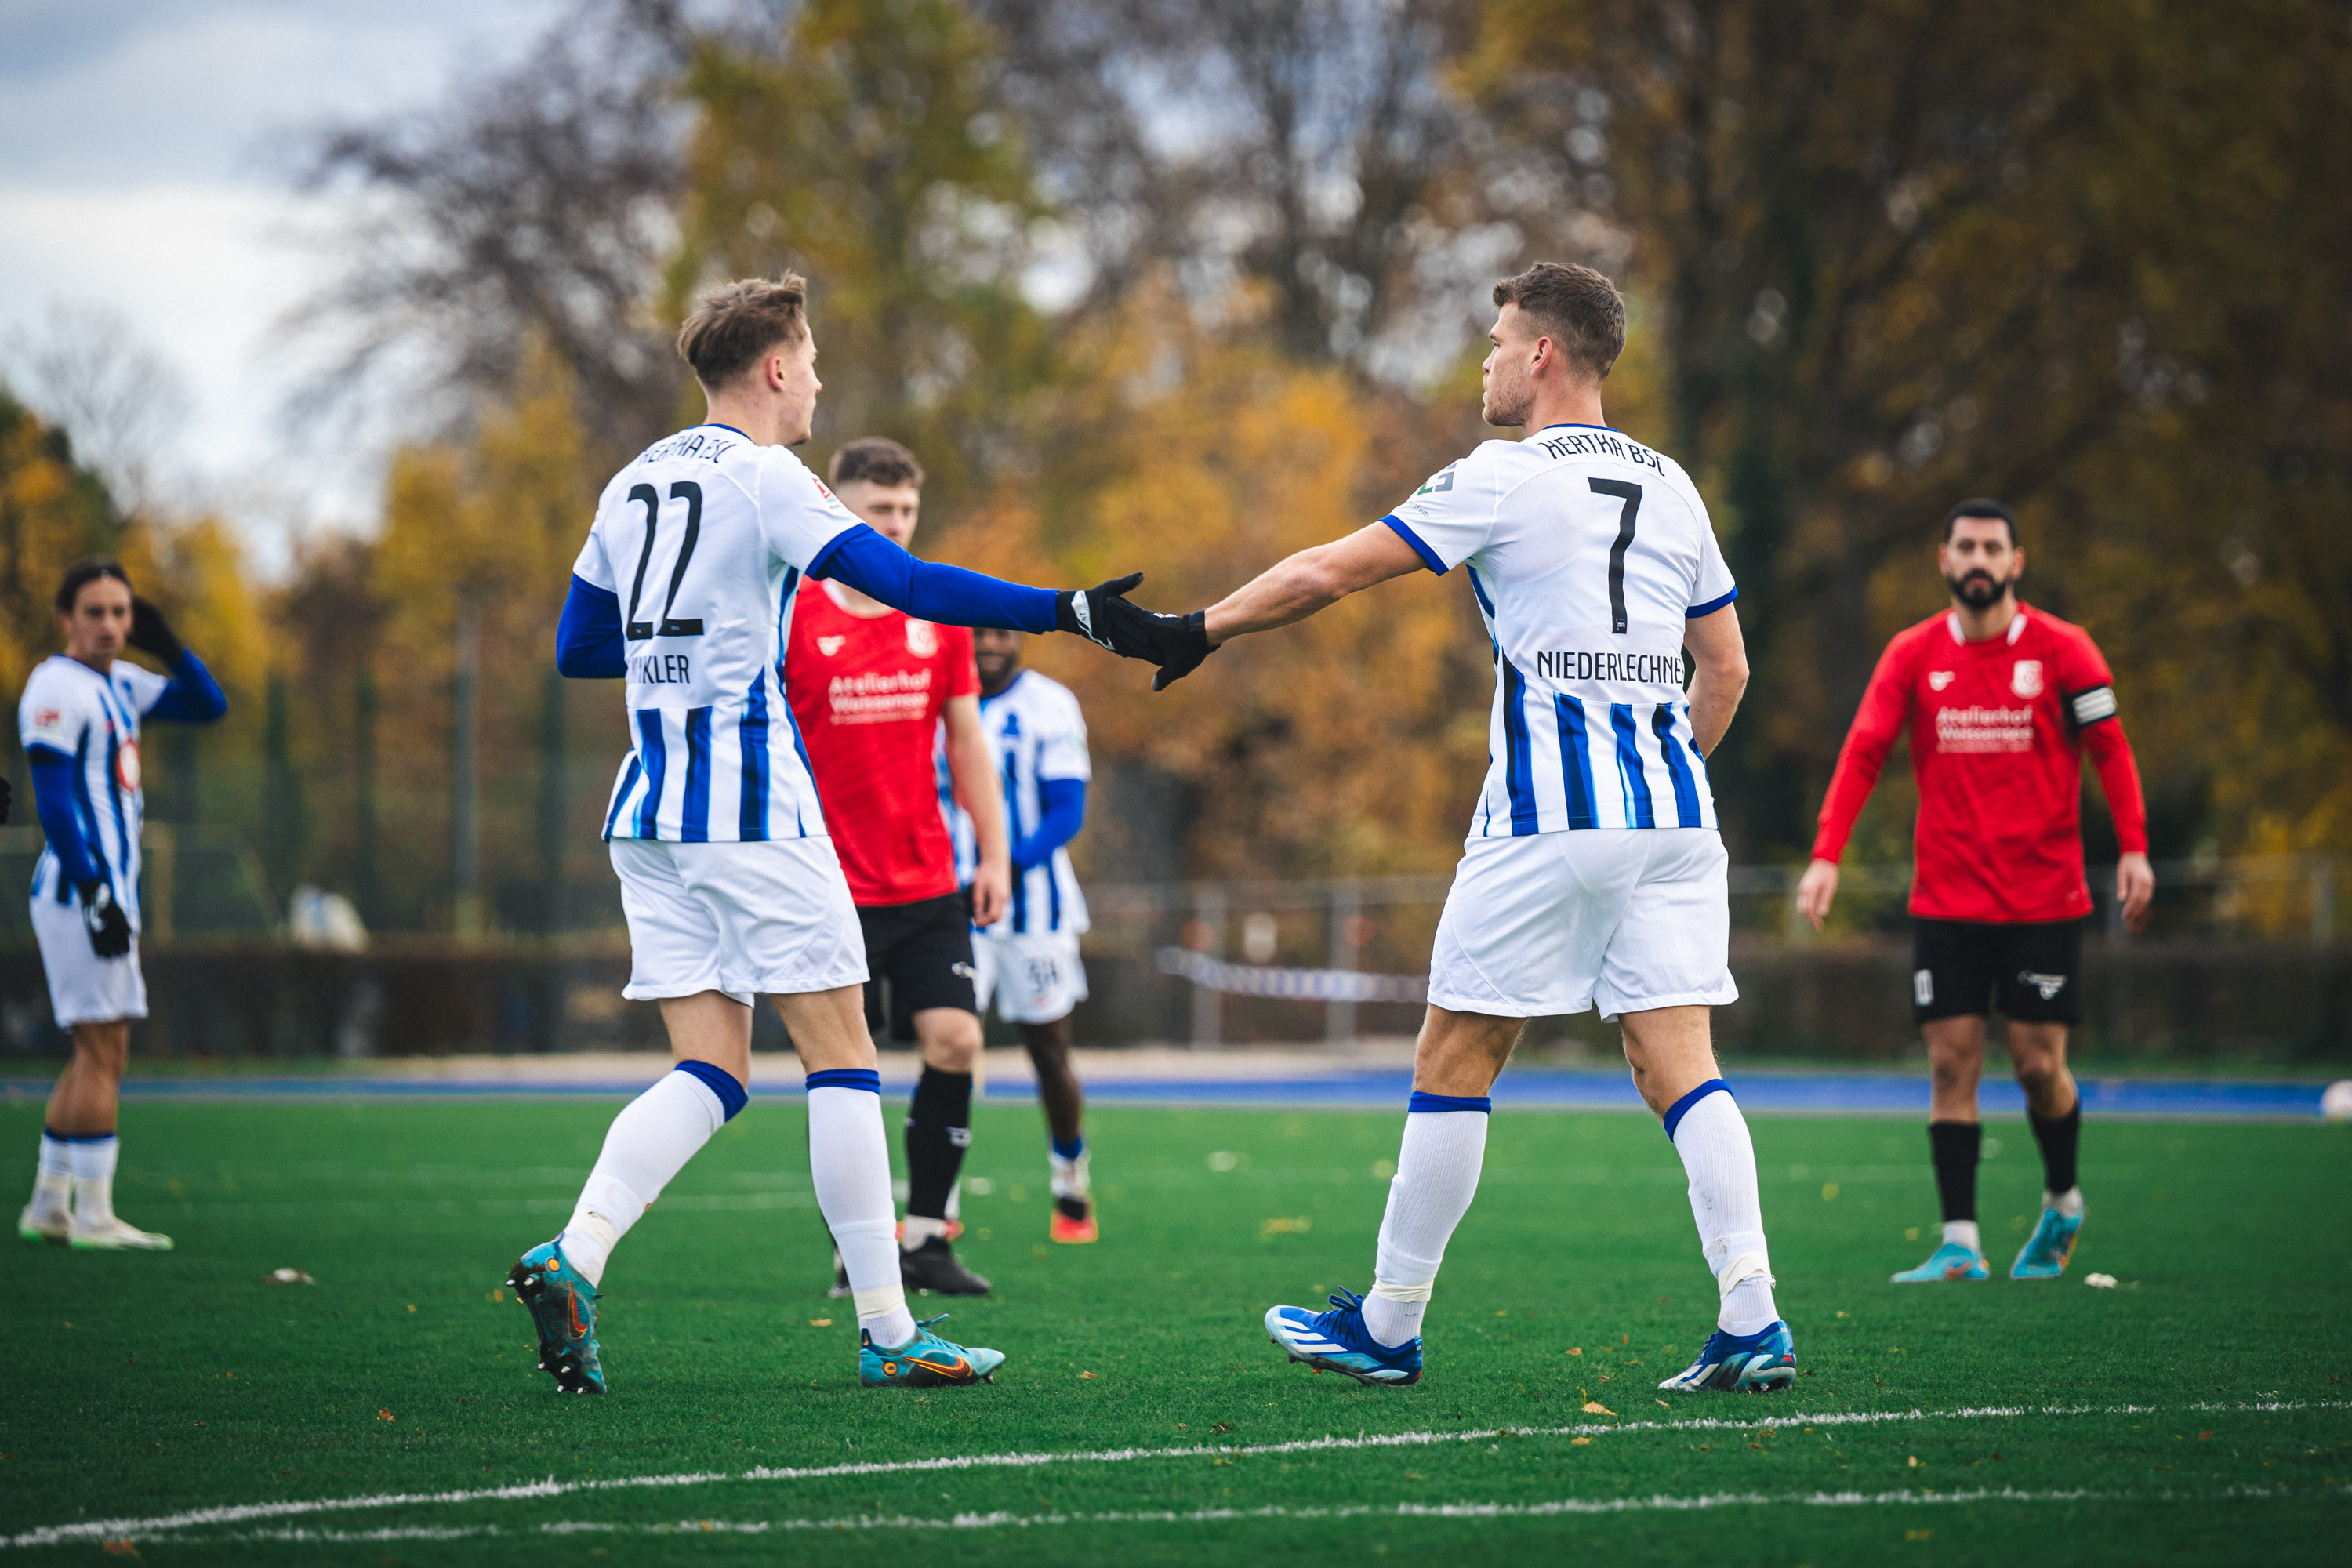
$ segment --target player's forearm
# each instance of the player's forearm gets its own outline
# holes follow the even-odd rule
[[[1024,872],[1044,862],[1074,837],[1083,826],[1087,783],[1082,779],[1048,779],[1039,782],[1040,816],[1032,832],[1012,849],[1013,868]]]
[[[615,679],[626,674],[625,645],[618,596],[573,576],[557,630],[557,664],[560,674],[571,679]]]
[[[2147,816],[2142,787],[2134,752],[2118,721],[2112,719],[2092,725],[2084,732],[2085,744],[2098,773],[2122,852],[2145,854],[2147,848]]]
[[[1009,863],[1010,847],[997,772],[984,734],[976,731],[971,736],[950,735],[949,749],[950,774],[956,798],[972,820],[976,852],[982,862],[999,861]]]
[[[950,626],[1008,627],[1032,633],[1046,633],[1057,629],[1055,592],[1019,584],[959,567],[921,561],[866,525],[847,530],[810,567],[811,577],[835,579],[891,607],[917,618]]]
[[[1887,749],[1868,744],[1867,738],[1858,732],[1850,734],[1839,758],[1821,811],[1816,838],[1811,850],[1811,858],[1834,863],[1841,859],[1853,828],[1879,776]]]
[[[1712,755],[1733,721],[1748,681],[1748,673],[1744,661],[1732,668],[1711,668],[1702,663],[1695,672],[1688,694],[1688,710],[1695,741],[1703,755]]]
[[[1204,628],[1212,647],[1234,637],[1293,625],[1332,605],[1352,590],[1344,578],[1330,567],[1330,546],[1317,546],[1287,557],[1206,610]]]
[[[37,816],[49,847],[57,854],[65,880],[78,884],[99,879],[103,874],[84,837],[73,799],[73,761],[42,745],[28,749]]]

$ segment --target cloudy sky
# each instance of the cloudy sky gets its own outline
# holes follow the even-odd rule
[[[58,305],[106,304],[126,318],[136,338],[173,370],[192,395],[191,417],[167,460],[229,496],[269,489],[292,498],[285,511],[363,524],[377,452],[296,452],[279,426],[284,395],[299,358],[273,330],[282,311],[325,277],[323,262],[303,238],[331,215],[287,192],[287,173],[308,129],[328,120],[367,116],[434,100],[460,71],[514,58],[561,11],[548,0],[0,0],[0,373],[16,366]],[[282,553],[277,522],[253,522],[264,555]]]

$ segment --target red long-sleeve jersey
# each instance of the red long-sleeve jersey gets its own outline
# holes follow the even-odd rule
[[[2082,918],[2091,911],[2079,831],[2081,758],[2087,748],[2100,776],[2123,851],[2146,852],[2146,816],[2136,761],[2117,717],[2110,670],[2083,629],[2021,604],[2006,634],[1977,643],[1964,639],[1957,613],[1943,613],[1899,633],[1884,651],[1844,743],[1821,815],[1813,857],[1836,861],[1896,739],[1907,726],[1919,796],[1910,912],[1925,918],[1988,923],[2022,923]]]

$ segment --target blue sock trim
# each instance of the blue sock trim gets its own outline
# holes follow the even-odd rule
[[[825,1088],[838,1088],[866,1090],[879,1095],[881,1090],[878,1069],[825,1069],[807,1074],[805,1088],[810,1090]]]
[[[1706,1080],[1682,1097],[1668,1110],[1664,1118],[1664,1132],[1671,1142],[1680,1122],[1690,1109],[1706,1097],[1719,1090],[1729,1096],[1731,1092],[1727,1084],[1719,1078]]]
[[[1057,1139],[1049,1139],[1054,1154],[1063,1159],[1075,1160],[1083,1154],[1086,1146],[1084,1137],[1066,1142]]]
[[[1440,1095],[1415,1090],[1410,1095],[1408,1113],[1474,1112],[1491,1114],[1491,1096],[1470,1097]]]
[[[674,1070],[687,1073],[707,1085],[719,1100],[723,1108],[725,1120],[730,1121],[743,1109],[748,1101],[748,1089],[728,1071],[713,1064],[698,1060],[690,1059],[677,1062]]]
[[[44,1127],[42,1137],[63,1144],[95,1143],[115,1140],[119,1134],[111,1131],[100,1133],[60,1133]]]

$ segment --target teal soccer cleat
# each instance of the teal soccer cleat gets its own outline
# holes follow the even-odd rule
[[[947,1314],[917,1322],[917,1336],[904,1346],[886,1350],[874,1345],[870,1332],[860,1331],[859,1382],[868,1387],[895,1386],[930,1387],[992,1382],[992,1374],[1006,1361],[1003,1352],[992,1349],[961,1347],[931,1332],[931,1325],[945,1321]]]
[[[1264,1321],[1270,1339],[1288,1354],[1291,1361],[1342,1373],[1360,1383],[1380,1386],[1406,1386],[1418,1383],[1423,1372],[1422,1339],[1418,1336],[1395,1348],[1378,1344],[1364,1325],[1361,1297],[1343,1291],[1328,1297],[1331,1309],[1318,1313],[1299,1307],[1277,1306],[1268,1310]]]
[[[1914,1268],[1892,1274],[1890,1283],[1982,1281],[1990,1279],[1988,1262],[1982,1254],[1958,1242],[1943,1242],[1925,1262]]]
[[[1695,1363],[1679,1374],[1659,1383],[1660,1389],[1680,1392],[1714,1391],[1768,1393],[1790,1389],[1796,1375],[1792,1337],[1784,1321],[1776,1321],[1753,1335],[1735,1336],[1719,1330],[1713,1331]]]
[[[562,1393],[603,1394],[608,1392],[594,1335],[596,1292],[562,1255],[558,1242],[551,1241],[526,1252],[511,1268],[507,1281],[531,1314],[539,1334],[539,1368],[553,1375]]]
[[[2011,1265],[2011,1279],[2055,1279],[2063,1275],[2069,1262],[2083,1224],[2083,1215],[2065,1216],[2053,1208],[2044,1208],[2036,1227]]]

